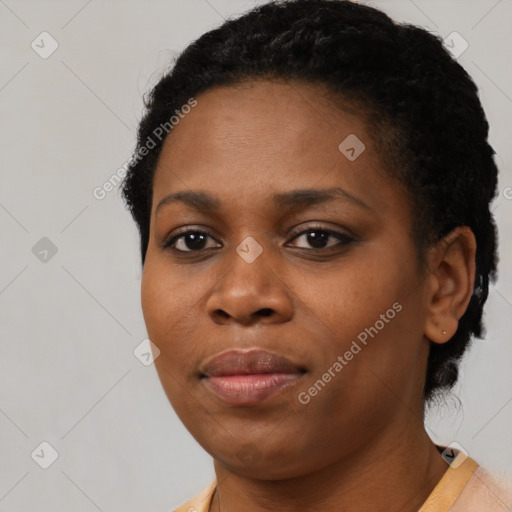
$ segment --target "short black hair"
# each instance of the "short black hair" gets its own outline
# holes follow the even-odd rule
[[[324,85],[334,97],[354,105],[363,106],[373,137],[380,142],[385,171],[406,188],[413,215],[413,236],[420,258],[426,249],[458,226],[469,226],[477,241],[475,282],[472,297],[453,337],[445,344],[431,343],[424,392],[425,399],[432,400],[436,391],[449,390],[457,380],[459,362],[473,335],[481,338],[483,334],[483,307],[488,295],[489,281],[496,280],[497,242],[496,227],[489,207],[496,194],[498,171],[493,158],[495,153],[488,142],[488,122],[478,97],[478,90],[471,78],[444,47],[440,37],[414,25],[394,22],[384,13],[374,8],[346,0],[284,0],[263,4],[237,18],[227,20],[219,27],[206,33],[189,45],[145,99],[146,111],[139,125],[137,145],[122,186],[123,197],[140,231],[140,246],[143,266],[148,245],[152,197],[152,181],[165,137],[155,137],[155,128],[169,125],[169,118],[192,98],[209,88],[263,78]],[[153,148],[140,154],[151,139]]]

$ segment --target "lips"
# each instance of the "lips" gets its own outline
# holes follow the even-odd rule
[[[274,373],[295,373],[305,371],[300,366],[296,365],[286,358],[263,350],[257,350],[253,349],[248,351],[232,350],[217,355],[207,362],[202,373],[207,377],[212,377],[242,375]]]
[[[201,372],[201,378],[206,387],[225,402],[232,405],[252,405],[257,404],[276,394],[283,389],[297,382],[304,374],[306,370],[283,356],[278,355],[259,349],[253,349],[248,351],[232,350],[220,354],[207,361]]]

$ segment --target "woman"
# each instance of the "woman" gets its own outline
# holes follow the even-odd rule
[[[423,421],[425,403],[457,382],[457,365],[472,336],[482,334],[482,311],[496,268],[496,230],[488,207],[495,194],[497,171],[487,139],[488,125],[473,82],[436,37],[417,27],[396,24],[379,10],[341,0],[295,0],[264,5],[203,35],[182,53],[172,70],[153,89],[138,134],[138,145],[122,190],[141,234],[142,306],[149,337],[160,352],[155,364],[165,392],[184,425],[214,460],[216,479],[203,493],[177,510],[200,511],[324,510],[385,511],[509,510],[508,498],[459,447],[437,447],[426,433]]]

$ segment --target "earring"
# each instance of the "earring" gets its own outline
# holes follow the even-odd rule
[[[445,330],[442,330],[442,334],[445,335],[447,334]]]

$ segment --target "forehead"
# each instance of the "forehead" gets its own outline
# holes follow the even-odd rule
[[[173,155],[182,157],[193,156],[198,164],[204,158],[210,159],[221,155],[232,158],[240,157],[247,160],[264,146],[266,150],[265,154],[257,153],[258,161],[265,157],[284,157],[297,154],[299,147],[302,156],[314,153],[307,148],[312,141],[322,142],[320,150],[331,152],[337,148],[342,136],[357,132],[361,138],[367,139],[363,120],[356,115],[337,109],[329,99],[328,93],[319,85],[270,81],[252,81],[230,86],[215,87],[198,96],[197,105],[171,132],[164,143],[163,153],[175,150]],[[206,149],[217,153],[204,155]],[[320,154],[316,151],[315,159],[319,160]]]
[[[374,141],[368,135],[365,120],[352,110],[348,112],[336,106],[323,86],[296,82],[265,81],[261,80],[210,89],[196,98],[197,104],[172,130],[165,141],[154,178],[153,209],[166,194],[187,189],[209,190],[214,194],[239,203],[264,200],[267,195],[291,189],[341,186],[357,195],[363,193],[372,201],[385,200],[387,179],[382,170]]]

